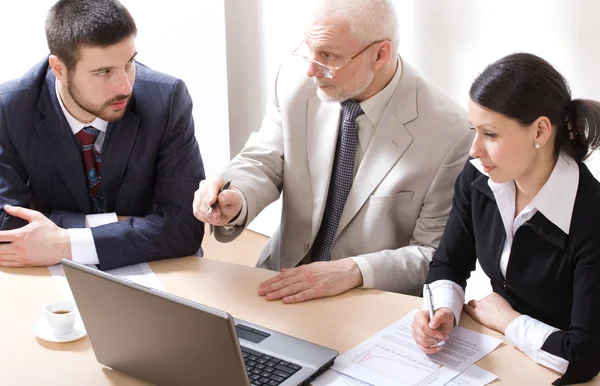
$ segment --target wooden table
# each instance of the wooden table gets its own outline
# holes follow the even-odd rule
[[[257,295],[257,285],[275,273],[216,260],[189,257],[151,263],[152,268],[168,292],[226,311],[239,318],[344,352],[421,305],[420,298],[372,290],[354,290],[337,297],[312,301],[295,305],[286,305],[280,302],[269,302]],[[44,303],[59,298],[58,290],[47,268],[17,269],[0,269],[0,385],[146,385],[142,381],[105,367],[97,363],[88,338],[66,344],[54,344],[40,340],[33,335],[29,326],[41,315],[41,308]],[[506,342],[477,364],[500,377],[498,384],[509,385],[548,385],[557,378],[557,374],[536,364]],[[477,324],[468,315],[463,315],[460,323],[463,327],[498,337],[502,336]],[[600,380],[596,379],[592,384],[600,385]]]

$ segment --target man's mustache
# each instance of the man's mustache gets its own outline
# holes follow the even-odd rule
[[[129,99],[132,95],[133,94],[128,94],[130,95],[119,95],[113,98],[107,102],[108,105],[116,103]]]

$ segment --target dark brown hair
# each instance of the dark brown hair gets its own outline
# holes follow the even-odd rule
[[[526,53],[517,53],[505,57],[489,65],[477,78],[472,85],[470,91],[470,99],[480,106],[509,117],[525,125],[529,125],[542,116],[547,117],[556,130],[555,155],[563,151],[577,161],[582,161],[587,158],[590,148],[595,150],[600,144],[600,103],[591,100],[579,99],[572,100],[569,85],[563,76],[546,61],[534,55]]]
[[[63,61],[69,70],[74,69],[79,59],[79,50],[82,46],[99,47],[106,47],[120,42],[137,34],[137,28],[134,20],[126,8],[118,0],[59,0],[50,10],[46,19],[45,27],[47,42],[51,53]]]

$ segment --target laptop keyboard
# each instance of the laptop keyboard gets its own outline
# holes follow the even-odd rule
[[[266,355],[251,349],[245,347],[241,347],[242,352],[248,376],[252,386],[278,386],[302,368],[301,366],[288,362],[272,356]]]

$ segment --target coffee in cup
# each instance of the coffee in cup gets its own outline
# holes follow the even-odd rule
[[[76,309],[75,305],[72,301],[64,300],[59,300],[46,304],[43,309],[47,323],[52,329],[56,335],[65,335],[71,332],[75,324],[76,318]]]

